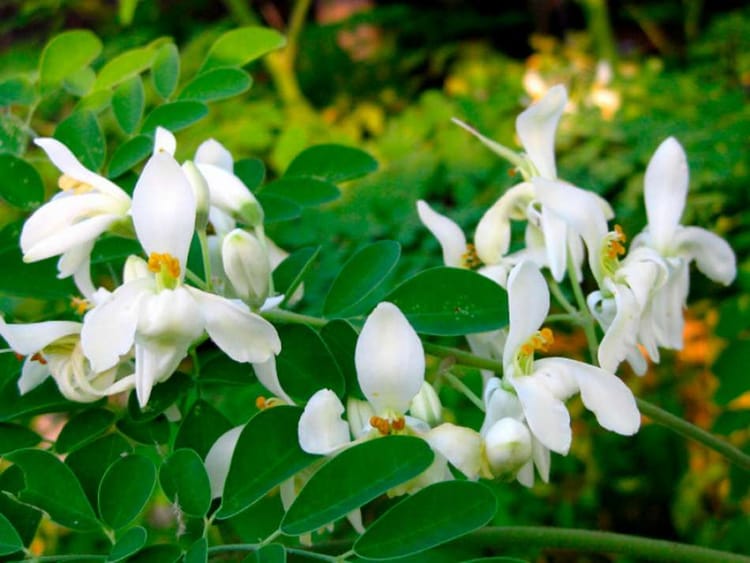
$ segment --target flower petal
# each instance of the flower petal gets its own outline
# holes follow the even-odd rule
[[[301,447],[306,453],[328,455],[350,443],[349,426],[341,417],[344,412],[344,406],[334,392],[329,389],[321,389],[310,398],[299,420],[298,427],[298,436]]]
[[[264,362],[253,363],[253,369],[257,378],[266,389],[289,404],[294,404],[294,402],[285,392],[282,387],[278,378],[276,367],[276,361],[275,356],[272,356]]]
[[[228,475],[232,457],[244,425],[241,425],[231,429],[220,436],[214,444],[210,448],[205,458],[204,464],[208,475],[211,488],[211,494],[212,498],[218,498],[222,496],[224,486]]]
[[[176,370],[179,364],[187,354],[189,343],[172,341],[164,342],[158,340],[148,339],[135,344],[135,386],[138,403],[141,408],[145,407],[149,399],[153,386],[168,379]]]
[[[728,286],[735,279],[737,270],[735,253],[725,240],[712,232],[696,227],[683,227],[678,230],[675,240],[676,245],[680,252],[684,254],[688,260],[695,260],[698,268],[702,273],[712,280]]]
[[[47,321],[38,323],[20,324],[7,324],[0,315],[0,335],[14,352],[25,356],[35,354],[54,342],[66,336],[77,334],[81,332],[81,323],[69,321]]]
[[[164,152],[172,156],[174,156],[176,149],[176,138],[172,132],[158,125],[155,132],[154,148],[153,153],[156,154],[160,152]]]
[[[29,247],[23,257],[24,262],[34,262],[65,253],[84,245],[92,243],[116,221],[119,217],[115,215],[99,215],[78,222],[57,232]],[[78,253],[75,257],[80,259],[82,254]],[[76,270],[80,264],[74,264]]]
[[[504,418],[514,418],[520,420],[523,418],[523,408],[515,394],[503,388],[501,380],[497,377],[493,377],[487,381],[483,395],[483,400],[485,407],[485,417],[480,432],[481,436],[485,436],[491,427],[498,421]]]
[[[211,164],[202,163],[196,160],[196,165],[208,184],[210,195],[211,205],[217,207],[222,211],[253,226],[262,222],[262,208],[253,194],[238,177],[221,167]]]
[[[564,86],[556,85],[548,90],[544,97],[521,113],[516,120],[516,131],[527,155],[541,176],[552,179],[556,177],[556,169],[554,151],[555,135],[559,120],[567,103],[567,93]]]
[[[32,390],[43,383],[50,374],[50,371],[48,366],[30,358],[26,358],[23,365],[21,375],[18,380],[17,384],[20,394],[23,395]]]
[[[645,172],[644,187],[644,196],[648,221],[648,227],[655,247],[659,252],[664,253],[668,250],[684,209],[688,187],[688,169],[687,158],[681,145],[675,138],[670,137],[661,143],[652,157]]]
[[[567,225],[563,218],[558,215],[548,207],[543,207],[541,214],[541,228],[544,235],[548,266],[554,279],[559,282],[564,278],[567,264]]]
[[[525,210],[527,206],[534,198],[534,192],[532,184],[525,182],[511,188],[497,200],[495,204],[486,211],[480,220],[475,233],[474,239],[477,255],[484,263],[490,265],[498,263],[503,256],[509,251],[511,237],[510,224],[510,218],[525,218]]]
[[[233,173],[233,158],[230,152],[220,143],[213,139],[209,139],[200,144],[196,152],[194,162],[202,164],[208,164],[216,166],[230,173]]]
[[[407,410],[412,399],[419,391],[424,380],[425,361],[422,343],[404,315],[395,305],[382,301],[367,318],[357,341],[355,352],[355,363],[361,390],[379,415],[390,408],[398,413],[403,413]]]
[[[627,286],[610,283],[609,288],[614,296],[615,313],[609,326],[601,325],[605,332],[604,337],[600,343],[597,356],[599,364],[604,370],[614,373],[619,365],[636,347],[637,332],[640,320],[640,311],[634,294]],[[599,320],[603,318],[598,310],[592,310],[592,314]],[[607,304],[605,299],[601,304],[606,307],[611,307],[611,302]]]
[[[570,425],[570,416],[563,402],[551,394],[535,377],[521,375],[511,378],[511,383],[514,387],[522,405],[527,422],[534,436],[545,446],[551,450],[566,456],[570,447],[572,436]]]
[[[485,450],[492,474],[496,477],[503,477],[515,475],[532,457],[532,437],[526,425],[515,418],[505,417],[494,423],[489,429],[485,437]]]
[[[420,220],[437,239],[442,249],[444,265],[454,267],[465,267],[463,257],[467,250],[465,235],[459,226],[449,218],[436,212],[423,200],[417,201],[417,209]]]
[[[550,450],[532,435],[532,456],[534,464],[543,482],[548,483],[550,470],[551,461]]]
[[[516,266],[511,272],[508,282],[509,316],[509,331],[504,350],[503,362],[506,366],[513,362],[519,347],[525,342],[539,329],[546,318],[549,310],[549,292],[546,282],[536,265],[529,261],[524,261]]]
[[[479,433],[469,428],[448,423],[444,423],[428,431],[424,438],[432,449],[438,452],[469,479],[474,480],[479,477],[481,468],[481,457],[482,439]]]

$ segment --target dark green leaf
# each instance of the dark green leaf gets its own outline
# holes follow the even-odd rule
[[[4,491],[0,496],[0,512],[11,522],[23,541],[24,545],[29,545],[33,540],[43,513],[28,505],[18,502],[14,499],[25,486],[23,472],[19,466],[11,466],[4,470],[0,476],[0,491]]]
[[[217,410],[211,404],[199,399],[184,418],[177,433],[175,440],[174,449],[189,448],[195,451],[203,459],[218,438],[232,427],[231,423]],[[205,373],[205,365],[201,369]]]
[[[84,67],[71,75],[67,76],[63,82],[64,89],[71,94],[77,97],[82,97],[88,94],[91,90],[96,78],[96,74],[91,67]]]
[[[318,390],[324,388],[330,389],[338,395],[343,397],[344,385],[344,380],[339,368],[327,347],[317,332],[306,325],[285,325],[277,328],[282,344],[282,350],[276,359],[277,374],[282,388],[296,401],[304,403]]]
[[[175,563],[182,557],[182,550],[178,545],[170,544],[160,544],[150,546],[140,551],[134,556],[126,560],[131,563]]]
[[[177,372],[166,381],[154,387],[148,403],[144,407],[140,407],[135,393],[130,394],[128,402],[128,414],[133,420],[138,422],[152,420],[160,415],[169,407],[173,404],[192,387],[193,383],[190,377],[183,373]]]
[[[462,563],[529,563],[529,560],[512,557],[498,556],[493,557],[489,557],[479,558],[463,561]]]
[[[9,423],[0,423],[0,456],[19,449],[36,446],[41,441],[41,437],[31,430],[21,425]]]
[[[362,312],[368,304],[367,298],[373,294],[392,271],[399,259],[401,247],[397,242],[385,240],[369,245],[361,249],[346,262],[335,279],[325,299],[323,307],[323,314],[327,317],[341,317],[352,316]]]
[[[714,400],[720,405],[725,405],[745,392],[748,386],[745,368],[750,364],[750,340],[736,340],[724,349],[714,364],[713,370],[719,380],[719,386],[714,396]]]
[[[274,269],[273,274],[274,286],[278,292],[285,295],[284,302],[288,302],[305,277],[321,250],[320,246],[316,247],[306,247],[298,250],[290,255]]]
[[[93,88],[96,90],[108,89],[124,82],[138,75],[150,67],[155,57],[155,51],[150,47],[143,47],[130,50],[120,54],[106,63],[99,72]]]
[[[172,95],[178,83],[180,72],[180,61],[178,49],[173,43],[167,43],[157,50],[153,63],[151,71],[151,78],[155,89],[162,98],[167,99]]]
[[[60,34],[52,38],[46,45],[40,59],[39,70],[40,85],[44,91],[57,86],[68,76],[85,67],[98,56],[102,48],[102,43],[95,34],[87,30],[72,30]]]
[[[340,145],[329,144],[310,147],[298,155],[290,164],[284,174],[285,177],[296,176],[310,176],[331,182],[336,183],[360,177],[377,170],[377,161],[367,153],[357,148]]]
[[[129,170],[146,158],[152,153],[154,142],[152,138],[146,135],[139,135],[130,139],[118,147],[114,153],[108,167],[108,178],[116,178]]]
[[[140,76],[135,76],[117,87],[112,98],[112,106],[113,112],[118,123],[125,133],[130,134],[134,132],[138,126],[143,115],[145,103],[145,94],[143,84]]]
[[[321,330],[321,336],[335,359],[344,377],[346,386],[346,395],[364,400],[365,398],[359,386],[354,358],[358,334],[351,324],[343,320],[335,320],[326,324]]]
[[[327,181],[309,177],[285,177],[266,184],[261,193],[265,195],[273,195],[287,199],[300,206],[313,206],[335,200],[340,196],[340,191],[335,185]]]
[[[16,104],[24,105],[28,105],[33,102],[35,97],[33,88],[29,80],[24,77],[15,77],[5,79],[0,81],[0,107],[4,107]]]
[[[117,424],[117,429],[131,439],[142,444],[151,445],[168,443],[170,436],[170,423],[163,414],[153,419],[142,422],[137,422],[127,418],[121,419]]]
[[[211,69],[221,67],[241,67],[271,51],[284,46],[286,42],[284,37],[276,31],[269,28],[254,26],[249,26],[226,32],[216,40],[209,50],[199,72],[203,73]]]
[[[109,467],[102,478],[99,488],[99,511],[103,519],[108,525],[117,530],[126,526],[134,520],[145,506],[154,488],[156,481],[156,469],[150,459],[141,455],[135,454],[118,459]]]
[[[18,495],[21,501],[39,508],[48,514],[51,519],[62,525],[78,531],[92,531],[99,527],[94,511],[88,501],[80,483],[71,469],[50,452],[26,448],[5,456],[8,460],[20,467],[24,473],[25,487]]]
[[[174,132],[183,129],[205,117],[208,112],[208,108],[204,103],[191,100],[183,100],[164,104],[155,108],[146,118],[141,128],[141,132],[147,134],[152,134],[158,125]]]
[[[444,267],[439,267],[424,271],[405,281],[385,298],[400,308],[417,332],[434,335],[453,336],[493,330],[505,327],[508,323],[508,304],[506,291],[494,282],[475,272],[468,270]]]
[[[179,95],[179,99],[204,101],[205,102],[226,99],[240,94],[248,90],[252,83],[250,76],[241,69],[233,68],[216,68],[199,75],[186,85]]]
[[[40,175],[32,165],[22,159],[7,153],[0,153],[0,197],[12,205],[25,209],[31,209],[39,206],[44,198],[44,185]]]
[[[288,199],[268,193],[262,192],[257,194],[257,198],[264,212],[264,223],[269,224],[294,219],[301,216],[302,210],[300,206]]]
[[[118,562],[136,553],[145,545],[147,538],[147,531],[142,527],[138,526],[125,531],[112,548],[106,562]]]
[[[163,463],[159,471],[159,479],[162,489],[168,498],[186,514],[190,516],[203,517],[210,507],[211,498],[210,483],[202,459],[195,451],[188,449],[177,449]]]
[[[19,156],[25,154],[29,139],[29,133],[24,122],[16,114],[5,112],[7,113],[0,113],[0,152],[8,152]]]
[[[106,143],[102,131],[96,118],[91,111],[77,111],[60,123],[55,130],[54,137],[67,146],[81,162],[84,166],[93,171],[97,171],[104,163],[106,151]]]
[[[381,516],[375,523],[371,524],[365,532],[353,545],[357,555],[370,559],[389,559],[408,555],[426,550],[471,532],[485,525],[495,514],[497,502],[492,490],[480,483],[465,481],[447,481],[434,484],[404,499]]]
[[[284,514],[284,509],[279,495],[270,494],[263,497],[245,510],[229,519],[222,521],[222,525],[230,526],[240,540],[247,543],[256,543],[258,539],[267,537],[276,531]]]
[[[59,453],[68,453],[99,437],[111,426],[115,419],[115,414],[110,410],[98,408],[83,411],[69,420],[57,438],[55,445],[55,450]]]
[[[197,540],[189,549],[186,553],[183,559],[184,563],[206,563],[208,560],[208,546],[206,538],[204,537]]]
[[[750,409],[742,409],[738,410],[729,410],[721,413],[714,422],[712,430],[715,433],[726,435],[739,430],[750,428]]]
[[[66,458],[65,462],[77,476],[89,500],[93,506],[97,506],[99,485],[105,472],[115,461],[132,452],[132,448],[126,439],[118,434],[109,434],[70,453]]]
[[[70,402],[61,395],[54,381],[50,378],[42,384],[31,391],[21,396],[18,390],[17,381],[11,379],[4,383],[0,389],[0,421],[5,421],[28,415],[55,412],[69,411],[77,407],[76,403]]]
[[[284,563],[287,561],[285,549],[283,545],[274,543],[274,544],[265,545],[259,549],[252,555],[255,559],[251,559],[249,555],[246,561],[254,561],[257,563]]]
[[[254,503],[274,487],[309,465],[318,458],[301,450],[298,444],[297,425],[302,410],[296,407],[278,406],[260,412],[249,421],[241,432],[233,455],[222,498],[222,504],[218,512],[219,518],[227,518],[239,513]]]
[[[24,545],[22,540],[18,533],[9,520],[0,512],[0,556],[7,555],[23,549]]]
[[[142,250],[140,244],[135,240],[122,238],[114,236],[108,237],[105,236],[97,240],[91,254],[91,264],[98,264],[107,263],[118,260],[123,260],[129,256],[139,254]]]
[[[254,192],[262,183],[265,177],[265,166],[262,160],[255,158],[245,158],[234,163],[234,173],[245,185],[249,190]]]
[[[280,528],[287,535],[298,535],[315,530],[337,520],[345,515],[389,490],[417,476],[432,464],[434,455],[428,444],[422,439],[406,436],[387,436],[350,447],[329,460],[312,476],[288,510]]]

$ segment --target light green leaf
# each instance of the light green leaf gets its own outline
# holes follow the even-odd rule
[[[126,27],[131,26],[139,0],[119,0],[118,5],[118,19],[122,26]]]
[[[336,199],[340,196],[340,191],[335,185],[327,181],[311,177],[287,177],[285,176],[267,184],[262,188],[261,195],[272,195],[284,198],[302,207],[313,206],[332,201]]]
[[[99,170],[104,163],[106,151],[106,142],[100,126],[94,114],[89,111],[76,111],[58,125],[53,136],[67,146],[81,162],[84,166],[93,171]]]
[[[77,97],[82,97],[89,93],[96,79],[96,75],[92,68],[87,66],[68,76],[64,79],[63,84],[64,89],[71,94]]]
[[[271,51],[284,46],[286,42],[285,38],[275,30],[257,26],[249,26],[226,32],[216,40],[210,49],[198,73],[204,73],[211,69],[222,67],[241,67]]]
[[[185,86],[177,98],[185,100],[214,101],[229,98],[240,94],[248,90],[252,83],[250,76],[241,69],[233,68],[217,68],[198,75]]]
[[[269,224],[294,219],[301,216],[302,210],[300,206],[288,199],[268,193],[262,192],[256,196],[264,212],[264,223]]]
[[[95,514],[85,495],[80,483],[72,471],[54,455],[46,451],[33,449],[17,450],[6,456],[8,460],[20,467],[24,473],[25,487],[18,495],[21,501],[39,508],[48,514],[51,519],[64,526],[79,531],[91,531],[100,527]]]
[[[180,63],[179,52],[176,46],[172,43],[167,43],[159,48],[156,53],[151,70],[151,79],[155,89],[162,98],[167,99],[172,95],[178,83],[180,74]]]
[[[208,113],[208,108],[204,103],[191,100],[183,100],[164,104],[154,109],[146,118],[141,128],[141,132],[147,134],[152,134],[155,130],[157,126],[161,126],[173,132],[183,129],[205,117]]]
[[[439,267],[424,271],[405,281],[384,299],[399,307],[416,331],[425,334],[448,336],[462,335],[493,330],[505,327],[508,323],[508,304],[506,291],[494,282],[475,272],[468,270],[444,267]]]
[[[99,511],[103,520],[114,529],[120,529],[131,523],[138,515],[145,506],[154,488],[156,481],[156,469],[152,461],[146,457],[138,454],[134,454],[118,459],[108,468],[101,480],[98,497]]]
[[[376,160],[366,152],[356,148],[342,145],[328,144],[310,147],[302,152],[291,162],[284,174],[285,177],[296,176],[310,176],[335,183],[349,180],[363,176],[376,170],[378,165]]]
[[[0,512],[0,556],[7,555],[23,549],[24,545],[20,536],[9,520]]]
[[[26,77],[12,77],[0,81],[0,107],[4,107],[16,104],[23,105],[29,105],[34,101],[35,96],[32,84]]]
[[[8,153],[0,153],[0,197],[10,204],[23,209],[32,209],[40,205],[44,197],[44,185],[40,175],[34,167],[24,160]]]
[[[102,44],[98,37],[89,30],[70,30],[62,33],[52,38],[46,45],[40,58],[39,71],[40,84],[43,91],[47,91],[61,84],[65,78],[88,66],[101,52]]]
[[[55,443],[55,450],[59,453],[67,453],[79,448],[89,442],[97,438],[105,432],[113,423],[115,419],[115,414],[111,411],[99,408],[84,410],[70,419],[66,424],[60,433]]]
[[[117,562],[125,559],[138,552],[145,544],[147,540],[147,531],[142,527],[138,526],[125,531],[113,546],[107,558],[107,562]]]
[[[366,246],[354,254],[344,265],[335,279],[325,299],[323,307],[323,313],[327,318],[352,316],[363,312],[370,304],[367,297],[372,296],[391,272],[399,260],[401,247],[396,241],[383,240]]]
[[[388,436],[352,446],[329,460],[311,477],[288,510],[280,528],[287,535],[298,535],[315,530],[335,521],[394,487],[406,482],[420,474],[432,464],[434,455],[428,444],[422,439],[408,436]]]
[[[354,544],[354,552],[363,558],[380,560],[406,556],[426,550],[464,535],[484,526],[494,516],[497,506],[496,498],[490,489],[481,483],[466,481],[447,481],[434,484],[404,499],[390,509],[371,525]]]
[[[201,458],[194,450],[186,449],[178,449],[169,456],[160,467],[159,474],[159,481],[166,496],[186,514],[190,516],[200,517],[204,516],[210,507],[211,493],[209,479]]]
[[[123,174],[138,164],[152,153],[154,142],[152,138],[147,135],[139,135],[130,139],[118,147],[115,151],[109,163],[108,170],[108,178],[116,178]]]
[[[145,94],[141,76],[135,76],[117,87],[112,98],[112,106],[113,112],[118,123],[125,133],[130,134],[135,131],[143,115],[145,103]]]
[[[138,75],[151,67],[156,53],[154,49],[150,47],[141,47],[124,52],[107,62],[99,72],[93,88],[95,90],[109,89]]]
[[[0,456],[20,449],[36,446],[41,441],[41,437],[31,430],[21,425],[9,423],[0,423]]]
[[[89,111],[97,115],[110,107],[113,94],[111,90],[100,90],[91,93],[80,99],[74,110],[77,111]]]
[[[218,518],[228,518],[244,510],[266,494],[270,490],[312,463],[317,457],[306,453],[300,449],[297,436],[297,424],[303,409],[289,406],[279,406],[260,412],[249,421],[241,432],[231,462],[222,497],[222,504],[218,512]]]

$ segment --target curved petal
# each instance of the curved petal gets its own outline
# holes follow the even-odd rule
[[[245,220],[253,225],[262,222],[262,208],[253,194],[237,176],[216,165],[202,163],[196,160],[196,164],[209,186],[211,205],[235,217]]]
[[[145,407],[147,403],[154,385],[168,379],[175,371],[182,360],[187,354],[190,342],[164,342],[156,340],[144,340],[135,344],[135,386],[138,403],[141,408]]]
[[[176,138],[172,132],[160,126],[156,127],[155,135],[154,148],[153,153],[155,154],[160,152],[164,152],[172,156],[174,156],[176,149]]]
[[[192,288],[187,288],[198,302],[205,321],[205,328],[212,340],[229,356],[234,360],[239,362],[260,363],[265,362],[281,351],[281,342],[274,326],[261,317],[251,312],[245,304]]]
[[[570,416],[563,402],[552,395],[534,376],[521,376],[511,377],[511,383],[514,387],[523,408],[526,420],[533,435],[545,446],[551,450],[566,456],[570,447],[572,436],[570,425]]]
[[[261,305],[269,294],[269,277],[271,273],[271,267],[267,251],[257,237],[242,229],[235,229],[224,237],[221,254],[223,270],[230,281],[238,297],[253,306]]]
[[[298,427],[298,436],[301,449],[308,453],[326,455],[334,452],[350,443],[349,426],[341,417],[344,412],[344,406],[334,392],[329,389],[321,389],[310,398],[299,420]]]
[[[119,217],[115,215],[99,215],[81,221],[63,229],[39,241],[24,252],[23,261],[29,263],[34,262],[62,254],[73,250],[82,245],[89,246],[116,221]],[[81,259],[80,252],[74,256]],[[76,270],[80,263],[74,264]]]
[[[190,184],[179,165],[172,156],[165,152],[161,152],[152,156],[146,164],[134,189],[132,207],[133,222],[139,241],[148,255],[152,253],[166,253],[178,259],[180,268],[180,276],[184,275],[189,247],[192,239],[195,224],[196,208],[194,193]]]
[[[200,144],[196,152],[194,162],[202,164],[208,164],[216,166],[230,173],[233,173],[233,158],[230,152],[220,143],[213,139],[209,139]]]
[[[490,427],[485,437],[485,450],[492,473],[495,477],[513,476],[531,459],[532,451],[532,437],[526,425],[515,418],[506,417],[499,420]]]
[[[683,346],[684,310],[689,290],[689,269],[687,260],[679,260],[678,264],[670,266],[670,272],[667,282],[652,296],[648,312],[647,320],[652,322],[654,335],[659,346],[671,349],[680,350]],[[658,361],[658,356],[654,358],[652,354],[653,360]]]
[[[534,198],[533,186],[529,183],[525,182],[511,188],[486,211],[478,223],[474,238],[477,255],[484,263],[489,265],[496,264],[509,250],[511,237],[510,222],[511,218],[525,218],[525,210],[527,206]]]
[[[275,357],[272,356],[264,362],[253,363],[253,369],[257,378],[266,389],[289,404],[294,404],[294,401],[286,394],[281,385],[277,374]]]
[[[550,470],[551,461],[550,450],[532,435],[532,456],[534,464],[543,482],[548,483]]]
[[[482,439],[480,435],[472,429],[448,423],[443,423],[429,431],[424,437],[432,449],[436,451],[448,460],[452,465],[458,469],[470,480],[478,479],[480,475]]]
[[[541,176],[552,179],[556,177],[556,169],[554,151],[555,135],[559,120],[567,103],[567,93],[564,86],[556,85],[549,89],[543,98],[522,112],[516,119],[516,131],[527,155]]]
[[[503,363],[507,366],[513,362],[519,347],[525,342],[539,329],[546,318],[549,310],[549,292],[546,282],[536,265],[529,261],[524,261],[516,266],[511,272],[508,282],[509,316],[509,331],[504,350]]]
[[[222,496],[224,486],[229,470],[233,453],[235,449],[244,425],[241,425],[231,429],[220,436],[217,440],[211,447],[206,455],[204,463],[208,476],[211,488],[211,494],[212,498],[218,498]]]
[[[541,228],[544,235],[548,266],[554,279],[559,282],[564,278],[567,264],[567,243],[568,235],[566,222],[562,218],[549,208],[543,206],[541,214]]]
[[[375,409],[378,414],[390,409],[401,414],[407,410],[412,399],[419,391],[424,380],[425,363],[422,343],[404,315],[395,305],[387,302],[381,302],[368,317],[358,338],[355,351],[355,362],[358,379],[362,392]]]
[[[566,368],[566,366],[561,366],[556,360],[559,358],[544,358],[533,362],[533,376],[538,384],[546,388],[553,396],[561,401],[565,401],[577,393],[579,389],[577,382],[573,376]]]
[[[659,252],[664,253],[668,250],[684,209],[688,187],[688,171],[687,158],[681,145],[675,138],[670,137],[661,143],[652,157],[647,167],[644,182],[644,195],[649,229],[655,247]]]
[[[698,227],[683,227],[678,230],[674,241],[678,251],[690,260],[695,260],[698,268],[702,273],[712,280],[728,286],[735,279],[737,270],[735,253],[726,241],[714,233]]]
[[[442,249],[444,265],[454,267],[465,267],[463,257],[467,250],[465,235],[459,226],[449,218],[436,212],[422,199],[417,202],[417,209],[420,220],[435,237],[438,241]]]
[[[523,417],[523,409],[516,395],[504,389],[501,381],[498,377],[493,377],[487,381],[483,395],[483,400],[485,407],[485,417],[480,432],[481,436],[485,436],[491,427],[498,421],[504,418],[514,418],[520,421]]]
[[[23,395],[32,390],[43,383],[50,374],[49,366],[37,361],[27,358],[24,362],[21,373],[17,383],[20,395]]]
[[[14,352],[25,356],[35,354],[56,341],[66,336],[81,333],[82,324],[70,321],[47,321],[38,323],[20,324],[7,324],[0,315],[0,335]]]

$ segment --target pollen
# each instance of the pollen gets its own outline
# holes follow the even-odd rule
[[[381,435],[388,435],[390,432],[390,424],[388,420],[377,416],[372,416],[369,421],[371,426],[377,429]]]
[[[48,363],[47,362],[41,353],[37,352],[31,356],[31,361],[35,361],[41,364],[41,365],[45,365]]]
[[[545,327],[531,336],[525,343],[521,345],[519,355],[524,361],[533,358],[534,351],[548,352],[550,345],[554,343],[554,335],[551,329]]]
[[[95,188],[90,184],[86,183],[76,179],[66,174],[59,176],[58,185],[61,190],[72,193],[76,195],[92,191]]]
[[[627,242],[627,238],[620,225],[614,225],[614,231],[608,236],[608,240],[606,248],[606,255],[610,260],[614,260],[618,257],[623,255],[627,252],[623,243]]]
[[[180,272],[180,264],[178,259],[167,253],[157,253],[155,252],[150,254],[148,261],[148,267],[151,272],[157,273],[166,272],[171,278],[178,279]]]
[[[461,261],[463,266],[468,269],[475,269],[479,267],[482,263],[477,254],[476,249],[474,245],[470,243],[466,245],[466,251],[461,257]]]
[[[73,310],[79,315],[83,315],[91,306],[90,302],[83,298],[75,296],[71,300],[70,305]]]
[[[255,403],[256,407],[260,410],[264,410],[267,406],[267,402],[266,398],[262,396],[258,396],[255,401]]]
[[[405,420],[402,416],[392,421],[391,426],[394,431],[400,431],[404,429],[405,427]]]

